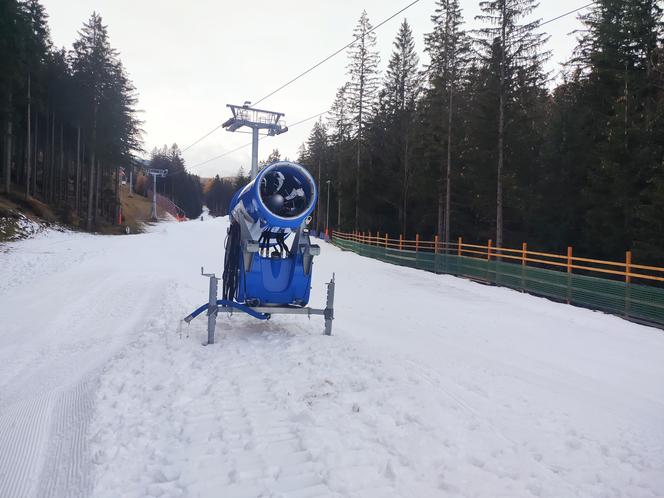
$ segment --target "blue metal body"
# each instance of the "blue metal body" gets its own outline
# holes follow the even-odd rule
[[[304,269],[303,254],[294,254],[284,259],[274,259],[254,253],[252,257],[251,268],[247,271],[242,260],[240,264],[240,277],[237,294],[237,302],[257,302],[263,305],[306,305],[309,300],[312,273],[305,274]]]
[[[235,194],[230,205],[231,218],[236,222],[245,224],[242,233],[243,245],[238,249],[243,253],[239,260],[239,272],[236,297],[236,302],[265,305],[287,305],[304,306],[309,302],[312,271],[312,259],[309,252],[309,239],[304,230],[306,220],[314,209],[318,197],[315,183],[309,172],[301,166],[290,162],[278,162],[264,168],[253,181]],[[277,242],[277,236],[284,240],[290,236],[294,239],[290,251],[284,251]],[[258,242],[259,252],[245,252],[247,240]],[[285,207],[280,208],[286,199]],[[278,203],[273,200],[278,196]],[[276,187],[270,189],[272,183]]]

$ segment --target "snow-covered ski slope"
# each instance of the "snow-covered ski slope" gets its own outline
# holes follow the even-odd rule
[[[316,259],[312,305],[323,305],[326,281],[337,272],[335,335],[324,338],[321,318],[277,317],[262,323],[241,315],[219,317],[219,343],[204,348],[205,318],[178,329],[179,320],[206,299],[207,285],[199,270],[221,271],[225,220],[159,224],[151,233],[120,237],[48,232],[33,239],[0,246],[0,497],[98,496],[103,497],[181,496],[186,497],[394,497],[664,497],[664,332],[508,290],[384,264],[322,244],[322,256]]]

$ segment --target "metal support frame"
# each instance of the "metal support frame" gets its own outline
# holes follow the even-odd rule
[[[252,180],[256,178],[258,171],[258,153],[259,131],[259,127],[252,127],[252,151],[251,168],[250,175]]]
[[[208,344],[214,344],[215,338],[216,320],[218,312],[217,300],[218,284],[219,279],[214,273],[210,274],[204,273],[203,267],[201,267],[201,275],[209,278],[209,300],[206,314],[208,318],[207,326],[208,334]]]
[[[198,310],[187,316],[184,321],[189,324],[199,313],[205,310],[208,318],[207,325],[207,330],[208,334],[207,345],[214,344],[215,340],[216,324],[217,317],[219,312],[224,312],[232,315],[236,309],[253,312],[252,314],[261,314],[266,315],[260,319],[270,319],[272,315],[289,315],[323,316],[325,321],[324,335],[332,336],[332,323],[334,319],[334,310],[335,274],[327,284],[326,308],[320,309],[306,307],[284,306],[261,306],[248,308],[244,305],[231,306],[227,305],[217,305],[222,301],[217,300],[218,284],[219,278],[213,273],[205,273],[203,268],[201,268],[201,275],[205,277],[209,278],[209,299],[206,307],[205,304]]]
[[[288,132],[288,127],[283,124],[282,119],[284,115],[283,113],[254,108],[250,107],[250,102],[245,102],[242,106],[230,104],[226,105],[232,110],[233,117],[229,118],[222,126],[232,133],[244,126],[252,129],[252,147],[251,178],[252,180],[257,176],[258,170],[258,151],[259,131],[263,129],[267,130],[267,136],[273,136]]]
[[[155,169],[149,168],[145,170],[147,174],[153,176],[153,190],[152,209],[151,218],[154,222],[158,220],[157,211],[157,198],[156,177],[166,177],[168,173],[168,169]]]

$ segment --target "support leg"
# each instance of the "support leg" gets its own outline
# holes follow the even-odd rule
[[[331,336],[332,332],[332,322],[334,318],[334,303],[335,281],[334,273],[331,281],[327,285],[327,295],[326,306],[324,315],[325,321],[325,335]]]
[[[217,302],[217,286],[218,284],[216,276],[214,274],[210,276],[209,299],[208,309],[207,313],[208,319],[208,345],[214,344],[215,338],[216,321],[218,309],[216,302]]]

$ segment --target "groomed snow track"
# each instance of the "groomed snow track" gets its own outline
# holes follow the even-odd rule
[[[218,318],[218,344],[205,347],[205,320],[181,327],[179,319],[206,296],[207,280],[199,276],[200,266],[219,271],[226,224],[222,219],[158,225],[152,233],[121,238],[50,232],[0,249],[0,497],[122,496],[251,497],[533,496],[554,497],[664,497],[664,333],[629,323],[621,319],[455,278],[387,265],[324,245],[315,266],[311,305],[324,304],[325,282],[336,271],[338,286],[334,336],[323,337],[321,320],[287,316],[260,323],[240,314]]]

